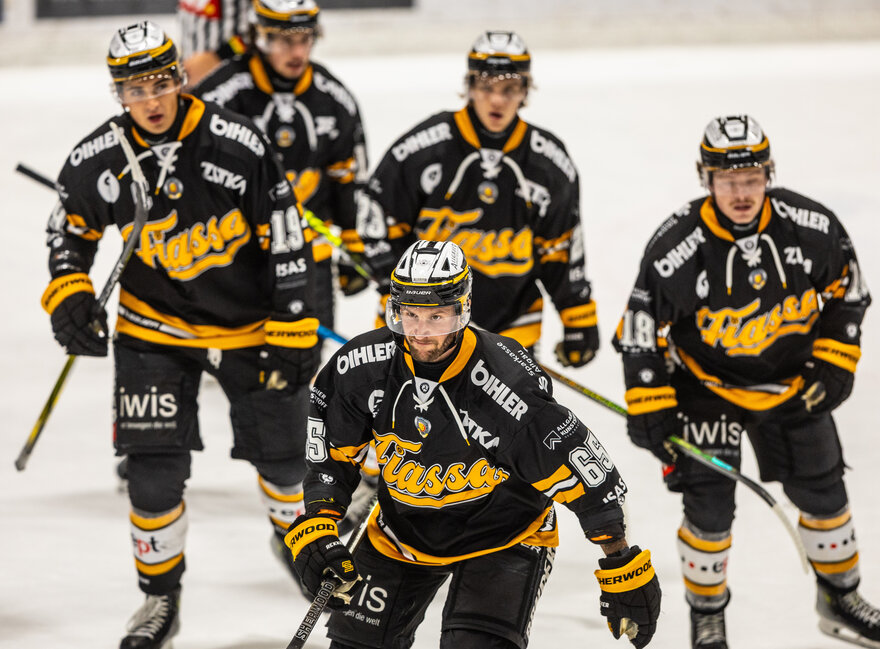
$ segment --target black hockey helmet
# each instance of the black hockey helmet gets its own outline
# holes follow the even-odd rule
[[[110,43],[107,59],[107,64],[115,86],[130,80],[166,74],[178,82],[183,82],[183,75],[176,46],[158,25],[151,21],[144,21],[119,29],[113,36]]]
[[[295,31],[312,31],[316,37],[319,29],[318,22],[320,8],[313,0],[252,0],[251,23],[261,32],[275,33]]]
[[[530,70],[531,58],[525,43],[519,35],[511,31],[486,31],[480,35],[474,43],[468,56],[468,80],[481,77],[522,78],[526,85],[530,85]]]
[[[386,322],[390,329],[398,334],[406,334],[402,311],[407,308],[454,306],[454,316],[448,319],[445,330],[438,329],[434,332],[438,335],[456,332],[466,327],[470,320],[472,275],[463,251],[454,243],[446,241],[440,242],[421,240],[412,244],[402,255],[391,275],[390,296],[386,308]]]
[[[736,169],[752,167],[765,168],[768,180],[772,177],[773,167],[769,140],[756,120],[748,115],[716,117],[706,126],[700,148],[700,159],[696,164],[701,183],[707,190],[711,182],[711,175],[713,171]]]

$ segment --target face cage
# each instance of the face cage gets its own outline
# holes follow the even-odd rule
[[[133,101],[124,102],[122,97],[123,89],[123,85],[128,82],[145,80],[150,81],[154,79],[166,78],[172,81],[172,83],[167,90],[159,93],[150,93],[149,96],[136,101],[144,101],[160,97],[174,92],[179,93],[186,84],[187,78],[185,70],[177,64],[173,64],[167,68],[157,71],[149,72],[119,80],[115,80],[111,81],[109,86],[111,94],[116,101],[120,104],[131,103],[137,103]]]
[[[708,192],[712,193],[710,187],[712,175],[715,171],[722,171],[751,168],[764,168],[766,174],[768,186],[772,185],[775,177],[775,162],[771,159],[766,162],[738,165],[727,167],[722,167],[714,166],[710,167],[706,166],[700,161],[696,161],[696,167],[701,186]]]
[[[442,306],[455,306],[454,314],[444,318],[445,322],[439,322],[425,326],[430,331],[418,332],[420,336],[442,336],[457,332],[465,328],[470,321],[471,311],[470,295],[466,295],[453,305],[438,305]],[[401,312],[406,309],[438,308],[434,306],[410,304],[401,304],[392,298],[388,298],[386,305],[385,321],[390,330],[396,334],[404,336],[413,335],[405,330],[404,318]]]

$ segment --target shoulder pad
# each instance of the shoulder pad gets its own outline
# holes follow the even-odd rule
[[[358,107],[354,98],[344,85],[339,81],[322,66],[318,64],[313,63],[313,83],[315,88],[332,98],[335,102],[341,106],[352,116],[358,115]]]
[[[248,150],[258,157],[263,158],[270,146],[265,137],[255,124],[245,117],[229,110],[207,103],[204,117],[211,134],[220,138],[221,142],[228,141],[233,144],[229,147],[235,151],[239,151],[243,148]]]
[[[530,124],[526,136],[530,150],[550,161],[566,178],[570,183],[574,183],[578,177],[577,171],[562,141],[549,131],[534,126]]]
[[[70,166],[75,168],[79,167],[86,161],[92,159],[97,159],[103,152],[108,151],[118,146],[118,140],[116,135],[110,127],[110,123],[114,121],[118,122],[118,118],[111,118],[105,122],[91,133],[81,140],[73,149],[68,157],[67,162]],[[124,129],[126,125],[120,124]]]
[[[419,124],[405,134],[394,143],[389,152],[399,164],[415,153],[432,148],[443,143],[454,139],[454,126],[451,112],[443,112],[432,116]]]
[[[836,220],[834,213],[822,204],[795,192],[781,188],[772,188],[768,193],[774,213],[782,219],[790,222],[799,227],[826,235],[830,234],[831,227]]]
[[[361,334],[352,339],[336,352],[328,363],[334,368],[336,374],[344,375],[358,368],[372,368],[378,371],[393,357],[396,349],[396,344],[390,331],[386,327]]]

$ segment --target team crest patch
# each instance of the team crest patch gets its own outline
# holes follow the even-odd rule
[[[426,419],[420,416],[415,416],[415,425],[421,437],[426,438],[430,431],[431,427],[431,423]]]
[[[491,205],[497,200],[498,192],[498,188],[495,183],[488,181],[483,181],[478,187],[478,195],[480,200],[485,203]]]
[[[295,138],[295,133],[293,129],[287,126],[282,126],[275,132],[275,139],[278,146],[284,148],[290,147],[292,145]]]
[[[163,185],[163,191],[169,199],[176,200],[182,196],[183,190],[183,184],[181,180],[175,177],[169,177]]]
[[[749,282],[755,290],[759,290],[763,288],[766,284],[767,280],[767,274],[765,270],[759,268],[752,271],[749,275]]]

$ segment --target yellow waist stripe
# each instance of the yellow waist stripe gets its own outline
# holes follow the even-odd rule
[[[406,544],[398,542],[412,558],[402,555],[394,541],[388,538],[376,522],[380,508],[375,508],[368,521],[367,531],[370,541],[377,550],[385,556],[400,561],[422,565],[445,565],[499,551],[513,546],[519,543],[543,547],[556,547],[558,543],[558,529],[539,532],[552,506],[544,510],[540,516],[522,532],[503,546],[493,547],[467,554],[445,557],[436,556],[421,552]]]
[[[738,406],[755,411],[764,411],[775,407],[783,403],[792,397],[803,388],[804,382],[803,378],[799,376],[779,382],[790,387],[780,394],[740,388],[725,387],[720,379],[705,372],[696,361],[680,348],[677,348],[677,354],[690,372],[698,379],[703,382],[703,385],[726,400]]]

